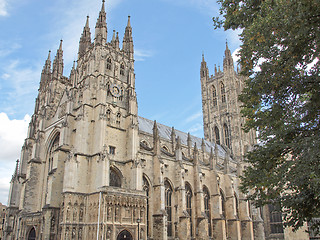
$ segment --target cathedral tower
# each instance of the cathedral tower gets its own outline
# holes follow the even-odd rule
[[[246,134],[242,129],[245,120],[241,116],[241,102],[239,102],[238,97],[242,90],[243,89],[244,79],[240,74],[235,71],[232,56],[227,44],[226,45],[225,54],[223,62],[223,71],[221,71],[219,65],[218,70],[215,65],[214,75],[209,76],[209,71],[203,55],[202,59],[200,73],[202,95],[203,111],[204,134],[206,140],[222,145],[225,149],[230,151],[236,159],[240,160],[243,155],[255,142],[255,134],[253,130]]]

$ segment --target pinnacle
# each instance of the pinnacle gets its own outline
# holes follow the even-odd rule
[[[60,41],[59,50],[62,50],[62,44],[63,40],[61,39]]]
[[[87,17],[85,28],[89,28],[89,14]]]
[[[49,61],[51,58],[51,50],[49,50],[47,60]]]
[[[130,16],[128,16],[128,20],[127,27],[131,27]]]

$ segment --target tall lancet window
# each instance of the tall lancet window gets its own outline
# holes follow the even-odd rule
[[[192,215],[192,191],[190,186],[187,182],[185,187],[186,191],[186,210],[188,213],[190,217],[190,235],[193,236],[193,232]]]
[[[107,69],[110,70],[111,70],[111,67],[112,61],[110,57],[108,57],[107,60]]]
[[[48,170],[49,174],[53,169],[54,159],[54,151],[58,148],[59,144],[60,134],[57,134],[51,144],[48,154]]]
[[[208,188],[205,185],[203,188],[204,203],[205,213],[208,219],[208,230],[209,236],[212,236],[211,224],[211,220],[210,203],[210,196]]]
[[[224,126],[224,131],[225,145],[230,149],[231,146],[230,135],[229,129],[227,125],[225,123]]]
[[[164,184],[165,186],[165,207],[167,215],[167,236],[171,237],[173,235],[172,220],[172,188],[169,182],[166,180]]]
[[[213,106],[217,106],[217,94],[216,89],[213,85],[212,88],[212,100]]]
[[[124,68],[125,70],[124,64],[121,64],[120,67],[120,75],[124,76]]]
[[[143,177],[143,189],[145,192],[147,198],[147,202],[146,215],[147,219],[145,220],[147,220],[146,224],[147,236],[149,236],[150,230],[149,231],[150,225],[150,208],[149,204],[150,190],[150,185],[147,179],[145,178],[147,177]]]
[[[215,140],[216,144],[220,145],[220,138],[219,129],[216,125],[214,129],[215,136]]]
[[[220,83],[221,95],[221,99],[222,103],[225,103],[226,101],[226,96],[225,87],[223,83],[223,82]]]

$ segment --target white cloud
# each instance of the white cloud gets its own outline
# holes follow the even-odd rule
[[[234,47],[239,47],[242,43],[240,39],[239,33],[240,35],[242,32],[241,28],[236,30],[230,30],[226,31],[227,35],[228,44]]]
[[[31,119],[29,115],[25,115],[24,119],[18,120],[16,119],[10,120],[6,113],[2,112],[0,114],[0,168],[1,175],[0,180],[0,202],[5,203],[7,199],[9,191],[9,183],[12,175],[14,171],[16,159],[20,158],[20,153],[25,137],[26,139],[28,125]]]
[[[139,49],[135,49],[134,52],[134,57],[136,61],[144,61],[146,58],[154,56],[153,55],[153,53],[151,51]]]
[[[0,16],[6,16],[8,15],[7,8],[7,4],[6,0],[0,0]]]
[[[27,67],[23,67],[21,62],[19,60],[11,61],[2,67],[3,74],[0,76],[1,84],[1,89],[9,89],[9,91],[5,93],[3,102],[0,103],[0,107],[2,107],[2,111],[12,114],[15,112],[14,109],[17,109],[17,105],[21,107],[21,103],[28,103],[33,102],[33,99],[39,84],[41,69],[40,64],[37,68]]]
[[[21,48],[21,45],[17,43],[13,43],[10,41],[0,41],[0,57],[5,57],[9,55],[17,50]]]
[[[194,114],[189,117],[184,121],[187,123],[188,123],[198,119],[202,117],[202,112],[198,112]]]
[[[194,124],[188,131],[189,132],[193,135],[195,136],[202,137],[202,131],[203,127],[202,124],[198,123]]]
[[[241,48],[237,48],[232,54],[232,57],[235,65],[236,67],[240,58],[240,56],[238,56],[240,49]]]

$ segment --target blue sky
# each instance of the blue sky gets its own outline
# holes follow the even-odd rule
[[[139,115],[200,137],[203,137],[200,79],[200,64],[203,52],[211,74],[215,64],[222,65],[226,39],[232,52],[238,48],[240,43],[236,32],[225,32],[221,30],[214,30],[211,18],[218,15],[218,6],[215,0],[106,0],[108,35],[108,42],[112,37],[113,28],[119,33],[121,43],[127,21],[127,16],[131,15],[131,21],[135,51],[136,90],[138,98]],[[30,117],[32,115],[40,77],[41,70],[49,50],[55,55],[60,39],[63,39],[64,61],[65,65],[64,75],[69,76],[72,63],[77,58],[79,39],[88,14],[90,18],[90,28],[93,35],[96,20],[101,7],[101,0],[57,0],[53,1],[33,0],[0,0],[0,148],[5,150],[0,153],[0,202],[6,203],[9,184],[16,160],[19,156]]]

